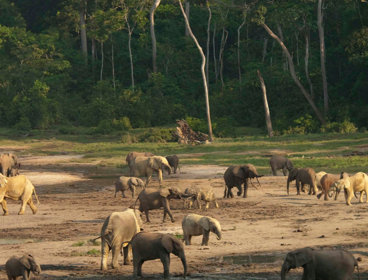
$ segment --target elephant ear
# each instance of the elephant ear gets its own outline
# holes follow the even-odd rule
[[[7,183],[7,181],[6,177],[2,174],[0,172],[0,187],[4,187]]]
[[[156,170],[158,170],[160,167],[160,163],[158,158],[156,157],[149,157],[148,162],[148,166],[153,169]]]
[[[294,253],[295,263],[296,267],[300,267],[305,265],[306,264],[310,263],[312,261],[312,257],[307,250],[301,250],[303,251],[298,251]]]
[[[246,176],[246,174],[244,168],[239,166],[235,166],[237,167],[234,167],[233,172],[234,176],[241,178],[245,178]]]
[[[30,256],[33,258],[31,255],[25,255],[23,256],[19,259],[19,261],[26,269],[30,270],[31,268]]]
[[[171,193],[169,188],[165,187],[161,188],[160,187],[159,193],[160,191],[160,195],[163,197],[166,197],[170,195],[170,193]]]
[[[286,166],[288,170],[292,170],[293,169],[293,165],[291,161],[288,159],[287,158],[286,165]]]
[[[210,222],[208,218],[206,217],[201,217],[203,218],[199,219],[198,224],[203,227],[206,231],[209,231],[210,229]]]
[[[164,234],[161,240],[162,246],[163,246],[167,253],[172,253],[176,255],[180,252],[181,248],[181,244],[179,240],[175,239],[177,238],[173,236],[168,234]]]
[[[130,178],[128,181],[128,185],[131,186],[138,186],[139,184],[137,178]]]

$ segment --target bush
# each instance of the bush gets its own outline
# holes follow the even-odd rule
[[[226,118],[220,118],[215,120],[217,121],[213,123],[214,129],[214,133],[216,137],[237,137],[237,131],[233,125],[234,123],[234,121],[230,119]]]
[[[164,129],[152,128],[147,132],[142,135],[141,136],[139,140],[141,142],[157,142],[162,143],[169,142],[173,142],[177,141],[177,137],[175,133],[175,129]]]
[[[121,141],[122,143],[127,144],[137,143],[138,141],[137,137],[134,135],[132,135],[128,133],[123,135],[122,134]]]
[[[25,132],[29,132],[31,129],[31,123],[27,117],[21,117],[21,118],[17,124],[15,125],[15,129],[19,131]]]
[[[208,133],[208,125],[206,120],[200,119],[193,117],[186,117],[186,121],[192,129],[193,130],[197,132],[199,131],[204,133]],[[214,127],[213,128],[214,130]]]
[[[295,125],[295,126],[289,128],[283,131],[283,134],[288,134],[286,135],[295,134],[305,134],[309,133],[316,132],[318,127],[317,122],[313,119],[311,115],[307,114],[306,115],[299,117],[301,118],[296,119],[293,121]]]
[[[347,120],[344,120],[344,121],[340,123],[336,122],[329,122],[321,128],[321,132],[332,132],[344,134],[349,133],[353,133],[357,132],[358,129],[357,128],[353,123]]]
[[[117,130],[128,130],[132,129],[131,123],[129,118],[127,117],[123,117],[119,119],[113,119],[112,122],[113,128]]]

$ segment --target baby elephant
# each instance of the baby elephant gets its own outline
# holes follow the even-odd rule
[[[214,193],[212,187],[201,187],[203,188],[197,187],[191,187],[186,189],[184,193],[188,195],[190,195],[189,210],[195,201],[196,201],[199,209],[201,209],[201,200],[205,201],[206,205],[205,208],[208,209],[211,201],[212,201],[217,209],[219,207]]]
[[[132,195],[134,198],[136,187],[146,188],[144,182],[140,179],[136,177],[128,177],[122,176],[118,178],[118,179],[115,183],[115,193],[114,197],[116,197],[117,192],[121,191],[122,193],[123,198],[126,198],[125,193],[125,191],[129,189],[131,191]]]
[[[174,174],[176,174],[177,169],[179,165],[179,159],[177,155],[168,155],[170,156],[166,156],[166,158],[173,171]],[[180,167],[179,170],[180,172]]]
[[[209,233],[212,232],[216,234],[219,241],[222,237],[220,223],[215,219],[207,216],[203,216],[195,214],[188,214],[183,218],[182,223],[182,227],[184,236],[185,244],[187,245],[191,245],[191,240],[192,236],[196,236],[203,235],[202,246],[208,246],[209,237]]]
[[[14,256],[7,260],[7,261],[5,265],[5,269],[9,280],[16,280],[18,276],[23,276],[23,279],[26,280],[31,279],[29,278],[31,270],[35,275],[39,275],[41,272],[41,268],[39,264],[37,264],[33,256],[29,254],[26,254],[19,258],[18,258]]]
[[[187,273],[187,266],[183,243],[173,235],[158,233],[140,232],[134,236],[131,242],[133,257],[133,278],[136,278],[138,276],[142,276],[142,266],[145,261],[149,260],[160,259],[164,267],[164,278],[169,278],[170,258],[171,253],[177,256],[181,259],[183,265],[184,271],[184,278]]]

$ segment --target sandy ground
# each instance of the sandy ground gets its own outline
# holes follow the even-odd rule
[[[280,279],[280,269],[286,253],[291,250],[304,247],[344,248],[361,257],[360,268],[361,279],[368,279],[368,227],[367,204],[359,204],[355,198],[352,206],[346,206],[342,195],[335,201],[324,201],[305,194],[298,196],[292,187],[290,196],[286,196],[286,176],[266,176],[261,178],[262,189],[258,190],[251,186],[248,192],[249,198],[223,199],[224,184],[223,180],[224,166],[199,166],[183,165],[180,174],[166,175],[164,181],[166,186],[176,186],[183,189],[193,185],[213,186],[217,196],[220,207],[207,210],[183,209],[183,201],[171,200],[171,207],[176,220],[173,224],[168,220],[162,224],[163,210],[150,211],[151,223],[143,225],[145,231],[182,234],[181,221],[187,213],[197,213],[214,217],[220,221],[223,229],[223,238],[219,241],[211,234],[209,246],[200,246],[201,237],[193,237],[191,246],[185,247],[188,264],[189,279]],[[21,158],[22,166],[21,173],[27,175],[35,185],[41,203],[37,214],[33,215],[28,207],[24,216],[17,215],[21,203],[8,200],[9,216],[0,216],[0,279],[6,279],[4,264],[11,255],[21,255],[26,252],[34,255],[43,269],[42,274],[34,279],[131,279],[132,265],[122,266],[118,269],[110,269],[105,272],[100,271],[100,246],[87,241],[98,236],[104,219],[112,212],[121,210],[133,204],[135,199],[118,197],[114,198],[113,181],[125,172],[118,169],[98,168],[90,164],[76,164],[71,161],[76,158],[67,156]],[[143,266],[144,279],[161,279],[163,269],[160,261],[148,261]],[[180,280],[183,270],[180,260],[172,255],[170,274]],[[290,271],[288,279],[301,279],[302,269]],[[153,178],[150,188],[158,188],[157,178]]]

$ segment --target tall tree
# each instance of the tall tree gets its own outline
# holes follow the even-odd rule
[[[317,17],[317,23],[319,36],[320,44],[320,53],[321,67],[321,71],[323,87],[324,112],[325,117],[327,117],[328,112],[329,108],[328,91],[327,84],[327,80],[325,56],[325,41],[324,37],[323,16],[323,0],[318,0]]]
[[[257,73],[260,81],[262,92],[263,101],[264,105],[265,115],[265,119],[269,137],[273,137],[274,133],[273,132],[271,119],[270,112],[268,104],[267,96],[266,91],[266,86],[263,78],[259,70],[257,70]]]
[[[86,23],[86,21],[85,23],[86,15],[86,4],[85,0],[81,0],[80,5],[79,15],[80,17],[80,24],[81,42],[81,48],[84,56],[85,62],[86,65],[88,61],[87,38]]]
[[[153,72],[156,73],[157,71],[157,48],[156,43],[155,28],[154,15],[156,10],[160,4],[161,0],[154,0],[154,2],[151,8],[150,13],[150,29],[152,45],[152,64]]]
[[[192,38],[196,45],[199,51],[202,58],[201,70],[204,87],[205,92],[206,106],[206,112],[208,125],[209,137],[209,141],[212,142],[213,140],[213,136],[211,119],[210,110],[209,97],[207,79],[205,71],[206,58],[201,47],[192,31],[187,17],[182,4],[181,0],[178,0],[180,8],[182,12],[190,37]]]

